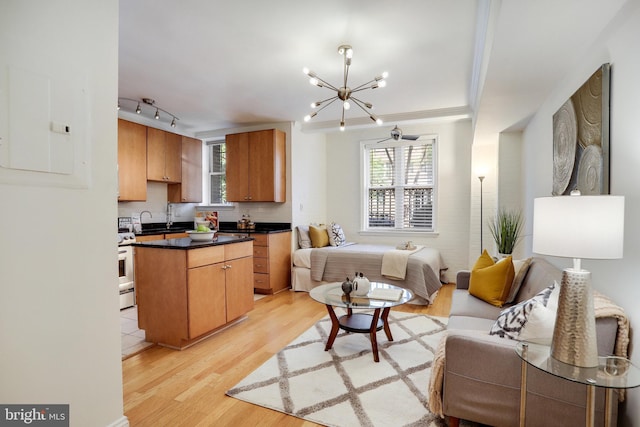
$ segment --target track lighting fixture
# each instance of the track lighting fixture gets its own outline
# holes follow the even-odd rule
[[[139,100],[129,98],[121,97],[118,100],[118,109],[122,108],[121,107],[121,101],[126,101],[137,104],[135,111],[135,113],[140,114],[142,113],[141,103],[150,107],[155,108],[155,113],[153,117],[157,120],[160,120],[160,111],[171,117],[170,127],[176,127],[176,122],[179,118],[165,110],[155,105],[155,100],[148,98],[143,98]]]
[[[304,117],[304,121],[307,122],[317,115],[317,113],[330,105],[338,99],[342,102],[342,114],[340,122],[340,129],[342,132],[345,128],[345,111],[351,109],[351,102],[356,105],[368,114],[371,119],[379,125],[383,123],[381,119],[369,112],[373,107],[372,103],[365,102],[353,96],[354,93],[368,89],[374,89],[386,86],[386,81],[384,80],[389,74],[385,72],[379,76],[374,77],[371,81],[367,82],[352,89],[347,86],[349,69],[353,55],[353,50],[351,46],[347,45],[342,45],[338,47],[338,53],[343,56],[343,83],[339,88],[330,84],[305,67],[303,71],[309,78],[310,84],[320,87],[325,87],[336,92],[335,96],[311,104],[311,108],[321,107],[316,111]]]

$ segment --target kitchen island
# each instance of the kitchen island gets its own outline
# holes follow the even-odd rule
[[[253,309],[253,238],[245,237],[217,236],[213,241],[198,242],[183,238],[134,243],[134,268],[139,328],[145,330],[147,341],[177,349],[183,349],[192,345],[218,331],[244,319],[247,313]]]

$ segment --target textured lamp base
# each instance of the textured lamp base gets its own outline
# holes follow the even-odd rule
[[[551,357],[566,364],[582,367],[594,367],[598,365],[598,356],[593,297],[593,293],[590,285],[591,273],[585,270],[565,269],[563,273],[558,304],[558,308],[551,347]]]

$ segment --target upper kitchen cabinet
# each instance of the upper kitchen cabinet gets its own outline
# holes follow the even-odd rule
[[[181,165],[182,143],[182,136],[157,129],[148,127],[147,130],[147,180],[171,183],[177,183],[181,182]]]
[[[146,168],[147,156],[147,127],[138,124],[122,120],[118,120],[118,201],[145,201],[147,197],[147,172]]]
[[[286,202],[286,177],[285,146],[286,134],[278,129],[265,130],[226,135],[226,180],[227,200],[234,202]]]
[[[168,184],[168,201],[174,203],[183,203],[187,202],[194,203],[198,203],[202,202],[202,140],[182,136],[181,175],[181,184]]]

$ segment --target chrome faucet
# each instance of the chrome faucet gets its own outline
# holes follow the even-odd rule
[[[146,210],[145,210],[140,213],[140,220],[142,223],[142,216],[144,213],[148,213],[151,219],[152,217],[152,215],[150,211]]]
[[[171,204],[170,202],[167,203],[166,224],[166,228],[169,229],[173,223],[172,219],[172,215]]]

